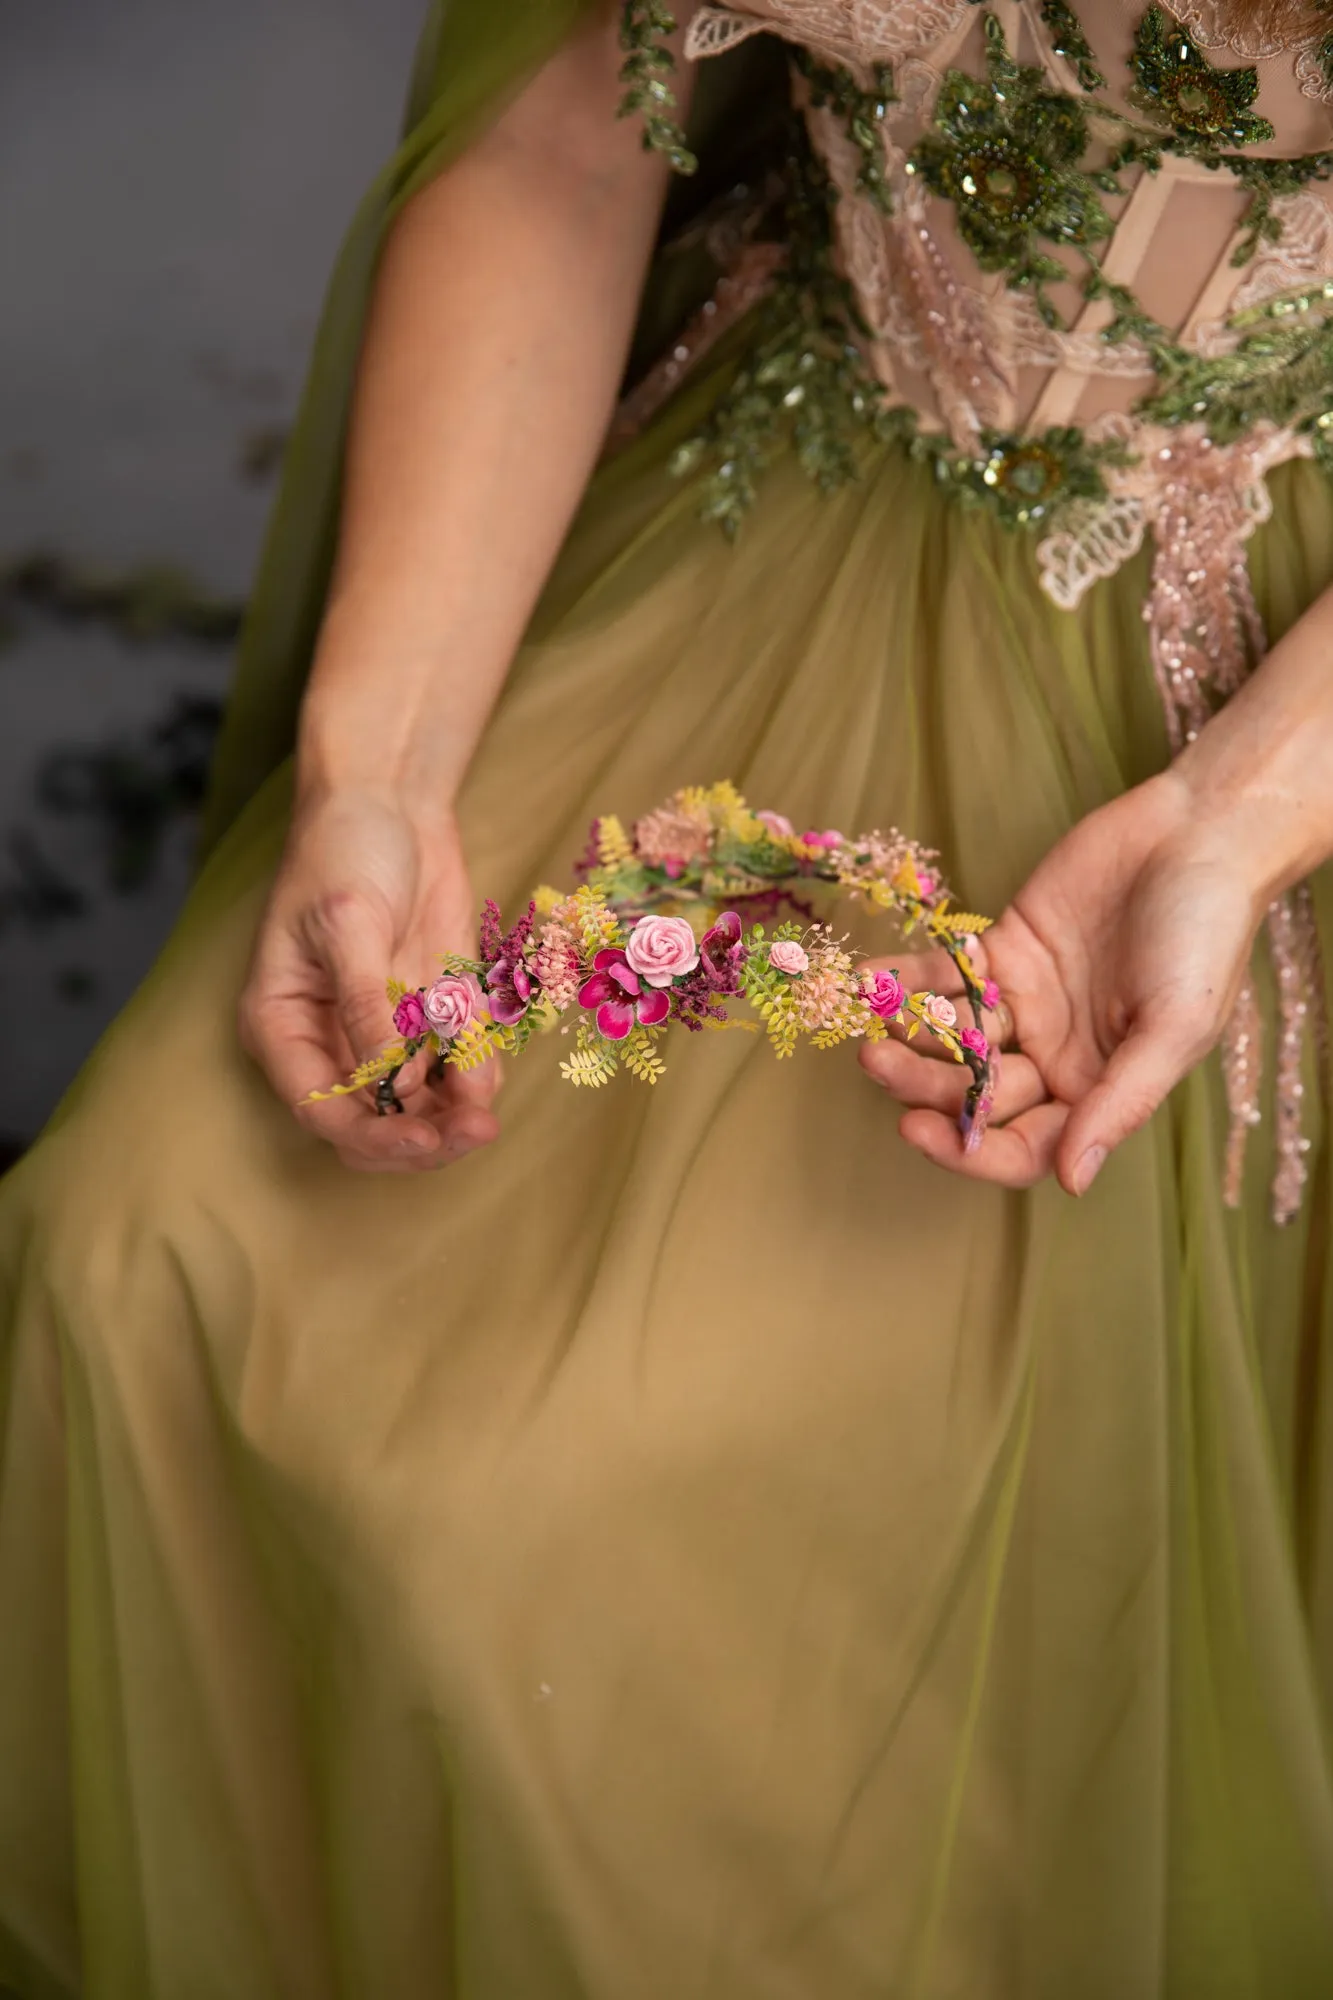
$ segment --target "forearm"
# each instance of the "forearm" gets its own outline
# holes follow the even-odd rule
[[[1252,875],[1258,899],[1264,903],[1311,872],[1333,854],[1333,592],[1326,591],[1270,652],[1259,668],[1177,761],[1176,771],[1190,789],[1192,806],[1201,821],[1215,823],[1221,836],[1234,843],[1236,864]]]
[[[301,794],[362,787],[448,802],[460,781],[595,461],[614,401],[664,189],[664,168],[643,153],[633,122],[617,122],[617,54],[610,15],[546,71],[488,135],[409,204],[386,246],[364,350],[349,445],[340,547],[300,731],[297,772]]]

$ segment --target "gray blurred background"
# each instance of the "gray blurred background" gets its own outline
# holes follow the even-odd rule
[[[142,976],[170,925],[188,879],[192,811],[231,662],[231,639],[247,591],[331,262],[358,197],[393,145],[423,0],[48,0],[6,18],[0,90],[0,600],[0,1153],[14,1154],[35,1133],[96,1036]]]

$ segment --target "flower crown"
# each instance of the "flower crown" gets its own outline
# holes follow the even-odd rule
[[[392,980],[387,988],[399,1039],[318,1100],[375,1086],[379,1111],[401,1109],[392,1089],[399,1070],[422,1050],[465,1072],[496,1054],[519,1054],[536,1033],[557,1028],[575,1041],[560,1073],[575,1086],[601,1087],[621,1069],[651,1085],[664,1073],[660,1046],[672,1028],[763,1030],[777,1057],[789,1057],[803,1037],[822,1050],[855,1038],[882,1040],[897,1022],[911,1039],[924,1029],[972,1072],[960,1126],[969,1145],[979,1143],[991,1107],[995,1062],[981,1020],[999,1002],[998,987],[978,974],[968,953],[991,920],[955,910],[929,851],[893,831],[848,838],[834,830],[797,833],[784,815],[751,811],[732,783],[683,790],[627,830],[614,815],[594,821],[579,888],[568,895],[543,887],[508,932],[493,901],[484,906],[477,958],[444,955],[442,977],[414,990]],[[809,897],[829,888],[899,916],[904,935],[919,929],[950,955],[962,978],[973,1024],[962,1025],[953,1001],[929,991],[907,994],[895,971],[870,970],[822,920]],[[727,1002],[747,1000],[757,1019],[732,1019]],[[785,907],[796,916],[771,921]]]

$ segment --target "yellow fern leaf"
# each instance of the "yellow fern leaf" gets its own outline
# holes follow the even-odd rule
[[[402,1043],[393,1045],[359,1066],[345,1083],[333,1086],[328,1092],[312,1091],[304,1102],[321,1102],[358,1093],[369,1085],[401,1068],[408,1058],[406,1048]]]
[[[601,867],[613,872],[620,870],[633,860],[633,846],[619,818],[614,815],[605,815],[599,819],[597,835],[598,857]]]

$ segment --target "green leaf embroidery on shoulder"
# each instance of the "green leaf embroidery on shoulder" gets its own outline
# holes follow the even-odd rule
[[[892,212],[892,199],[885,171],[885,153],[882,127],[890,105],[897,100],[891,65],[875,65],[868,88],[862,87],[847,68],[824,65],[803,48],[793,51],[794,65],[807,81],[812,106],[831,109],[840,120],[862,159],[856,186],[884,213]]]
[[[676,101],[669,79],[675,68],[675,55],[664,43],[676,32],[676,19],[662,0],[625,0],[620,29],[620,44],[626,56],[619,75],[625,91],[617,115],[623,117],[642,116],[644,149],[665,155],[674,171],[687,176],[696,173],[699,162],[690,149],[684,129],[675,117]]]
[[[1040,0],[1040,13],[1042,21],[1051,32],[1051,46],[1055,53],[1064,58],[1073,69],[1083,90],[1090,93],[1106,87],[1106,78],[1096,64],[1094,53],[1073,10],[1062,0]]]
[[[1227,145],[1240,146],[1271,140],[1275,135],[1270,121],[1249,112],[1259,90],[1258,72],[1254,67],[1226,70],[1214,67],[1197,47],[1186,29],[1153,4],[1140,20],[1129,65],[1136,80],[1131,96],[1140,111],[1171,128],[1179,149],[1208,155]]]
[[[1055,316],[1042,288],[1067,276],[1064,265],[1041,249],[1040,244],[1083,246],[1110,236],[1113,228],[1093,180],[1079,165],[1088,143],[1087,117],[1079,100],[1052,90],[1042,70],[1016,64],[1008,54],[999,22],[986,14],[986,76],[978,79],[956,70],[947,73],[938,96],[933,129],[923,136],[909,164],[934,192],[953,202],[959,231],[983,270],[1006,272],[1012,284],[1032,290],[1045,319],[1054,324]]]

